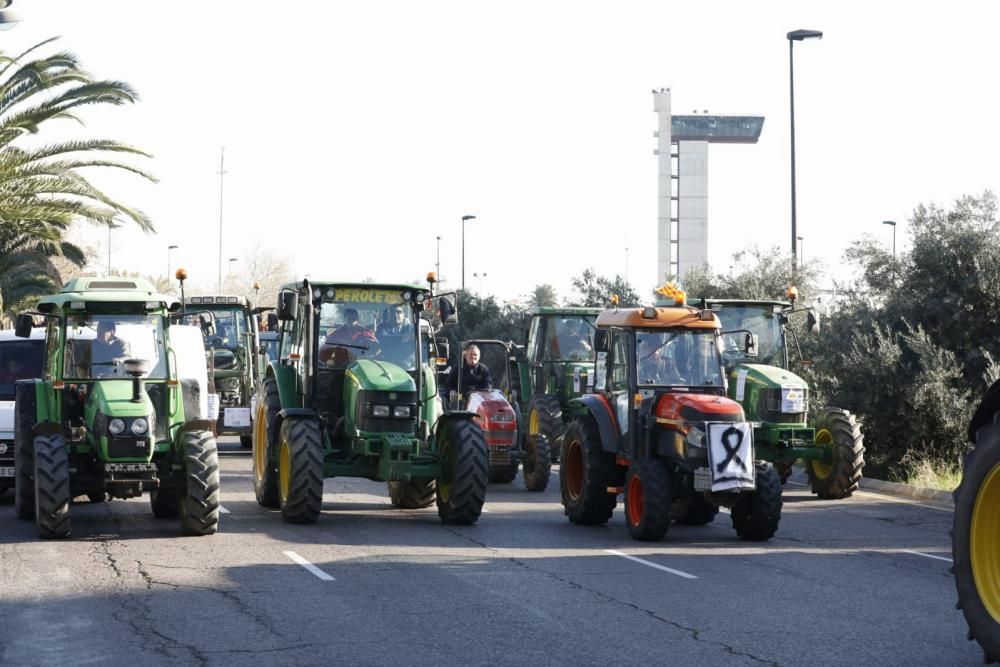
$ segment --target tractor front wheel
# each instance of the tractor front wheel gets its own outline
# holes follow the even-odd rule
[[[546,490],[551,474],[551,450],[548,439],[542,435],[528,435],[525,439],[525,455],[522,466],[523,480],[527,491],[540,492]]]
[[[407,481],[388,481],[388,488],[390,500],[393,506],[403,509],[416,509],[429,507],[435,502],[436,484],[434,479],[422,480]]]
[[[39,536],[46,539],[67,537],[70,533],[70,505],[71,501],[69,467],[69,462],[64,439],[59,435],[41,435],[34,438],[34,477],[35,519]]]
[[[447,422],[439,431],[439,449],[444,468],[442,479],[438,480],[436,500],[440,519],[444,524],[473,524],[478,520],[484,503],[488,479],[488,455],[484,436],[479,425],[471,420],[453,420]]]
[[[607,491],[615,465],[614,456],[603,449],[597,424],[591,416],[585,416],[576,419],[569,424],[563,437],[560,487],[564,512],[571,522],[586,525],[603,525],[610,520],[617,502],[616,494]]]
[[[755,489],[753,493],[743,493],[731,510],[731,519],[738,536],[743,539],[753,541],[765,541],[771,538],[777,531],[783,505],[781,480],[773,465],[767,462],[758,462],[754,465],[756,474]]]
[[[20,410],[15,403],[15,486],[15,495],[14,499],[15,513],[18,518],[24,520],[31,520],[35,518],[34,471],[34,453],[32,436],[18,427],[21,423],[19,417]]]
[[[547,439],[552,453],[552,462],[557,462],[560,451],[561,441],[564,431],[564,426],[562,418],[562,408],[558,398],[554,396],[545,394],[538,394],[531,399],[528,408],[528,426],[527,431],[528,435],[542,435]]]
[[[172,519],[177,518],[180,514],[180,498],[176,491],[159,488],[151,491],[149,496],[151,508],[154,516],[161,519]]]
[[[278,434],[277,424],[278,414],[281,409],[280,398],[275,378],[266,378],[262,384],[263,400],[258,401],[254,423],[252,441],[252,453],[254,468],[254,490],[257,501],[263,507],[274,509],[279,507],[277,460]]]
[[[220,473],[216,437],[209,431],[187,431],[183,433],[184,492],[179,505],[181,529],[182,534],[199,536],[214,534],[218,528],[220,513]]]
[[[954,493],[955,509],[953,517],[952,541],[955,583],[958,595],[958,606],[962,611],[969,627],[968,638],[977,640],[983,650],[986,662],[1000,662],[1000,413],[996,413],[992,422],[980,428],[976,436],[976,446],[966,459],[961,483]]]
[[[651,459],[633,461],[626,476],[625,493],[625,511],[627,527],[632,538],[641,541],[658,541],[665,535],[669,527],[671,516],[672,497],[669,470],[662,461]]]
[[[850,412],[836,408],[830,408],[813,422],[816,433],[816,445],[832,451],[832,463],[815,460],[810,461],[806,468],[812,492],[824,499],[841,499],[849,497],[858,489],[862,476],[865,449],[860,426]]]
[[[281,425],[278,452],[279,503],[283,519],[290,523],[316,523],[321,510],[323,483],[323,445],[319,421],[314,418],[286,418]]]
[[[490,466],[488,470],[488,482],[492,484],[509,484],[516,478],[519,467],[519,463],[516,460],[504,465],[500,465]]]

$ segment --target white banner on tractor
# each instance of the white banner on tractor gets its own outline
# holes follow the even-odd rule
[[[709,457],[712,479],[711,491],[716,492],[743,489],[755,489],[754,453],[752,425],[746,422],[738,423],[708,423]]]

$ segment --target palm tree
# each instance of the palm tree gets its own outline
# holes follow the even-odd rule
[[[0,52],[0,277],[0,305],[6,311],[22,298],[49,291],[51,284],[59,282],[59,274],[46,258],[62,254],[78,265],[84,260],[80,249],[64,241],[64,234],[73,223],[81,220],[114,227],[129,221],[150,232],[154,227],[146,214],[117,201],[98,189],[80,171],[86,168],[97,167],[124,170],[154,182],[155,178],[144,170],[109,156],[117,154],[151,157],[140,149],[109,139],[81,139],[48,144],[17,145],[17,141],[39,133],[42,123],[55,119],[81,121],[77,114],[89,105],[125,105],[137,101],[136,92],[125,82],[95,79],[82,69],[75,55],[62,51],[39,58],[35,52],[56,38],[39,43],[13,58]]]
[[[533,290],[530,299],[530,305],[534,307],[551,307],[557,305],[557,295],[554,287],[548,284],[539,284]]]

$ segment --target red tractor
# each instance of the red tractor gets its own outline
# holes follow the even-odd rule
[[[461,345],[463,351],[473,344],[479,348],[481,361],[491,371],[494,386],[488,390],[467,391],[462,387],[460,373],[456,396],[448,398],[452,409],[463,409],[476,413],[478,422],[484,434],[489,456],[488,478],[491,483],[512,483],[516,477],[519,467],[522,468],[524,484],[528,491],[544,491],[549,481],[551,465],[551,455],[548,441],[544,435],[538,434],[529,435],[524,427],[517,401],[511,391],[511,344],[496,340],[472,340]],[[461,362],[453,372],[460,372]]]
[[[561,491],[565,513],[573,523],[599,525],[611,519],[619,493],[624,493],[626,524],[633,539],[658,541],[666,534],[672,519],[682,524],[700,525],[712,522],[720,506],[729,507],[735,532],[746,540],[767,540],[777,531],[782,508],[781,481],[772,464],[754,459],[753,424],[747,422],[740,404],[728,398],[719,342],[721,324],[711,310],[687,307],[683,292],[675,290],[676,305],[668,307],[610,308],[596,318],[595,347],[597,354],[593,384],[588,393],[570,403],[576,416],[567,428],[562,446]],[[757,338],[746,331],[745,347],[752,348]]]

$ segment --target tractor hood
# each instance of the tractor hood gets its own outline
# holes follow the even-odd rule
[[[360,389],[381,391],[412,392],[416,390],[414,379],[409,373],[394,364],[376,360],[360,360],[352,363],[348,366],[346,373],[348,378],[358,385]]]
[[[784,386],[795,385],[805,388],[807,384],[801,377],[792,372],[779,367],[757,364],[740,364],[731,368],[729,375],[730,386],[731,390],[739,383],[741,375],[745,377],[743,383],[751,383],[761,387],[771,388]]]
[[[153,411],[153,406],[148,396],[144,391],[141,402],[132,402],[132,382],[121,380],[108,380],[106,381],[96,382],[91,386],[87,403],[87,413],[98,412],[109,418],[120,417],[148,417]]]

